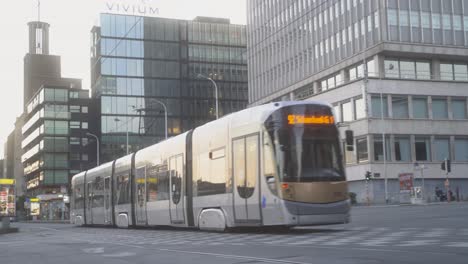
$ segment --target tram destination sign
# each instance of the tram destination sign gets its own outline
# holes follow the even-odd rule
[[[104,11],[108,13],[141,16],[155,16],[159,15],[159,8],[154,5],[155,0],[107,0],[104,4]]]

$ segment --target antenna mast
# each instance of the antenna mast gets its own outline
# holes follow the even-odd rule
[[[41,6],[40,0],[38,0],[38,20],[40,23],[40,4]]]

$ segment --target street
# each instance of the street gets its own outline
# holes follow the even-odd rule
[[[347,225],[296,228],[289,231],[262,230],[258,231],[238,231],[231,233],[214,233],[189,230],[157,229],[134,229],[126,230],[110,228],[76,227],[66,224],[16,223],[12,225],[20,228],[20,233],[0,235],[0,258],[2,264],[19,263],[160,263],[286,263],[290,264],[343,263],[468,263],[468,203],[416,206],[354,207],[352,211],[352,223]]]

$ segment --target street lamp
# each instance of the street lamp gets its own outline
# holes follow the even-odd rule
[[[426,169],[425,165],[423,164],[418,164],[418,162],[415,162],[414,165],[415,169],[420,169],[421,173],[421,179],[422,183],[421,181],[422,187],[421,185],[422,191],[422,198],[424,201],[425,195],[425,185],[424,172],[423,174],[424,169]]]
[[[218,99],[218,87],[216,83],[212,78],[204,76],[203,74],[199,74],[198,73],[197,78],[201,79],[205,79],[211,81],[213,84],[215,89],[215,93],[216,111],[216,119],[220,118],[219,117]]]
[[[99,158],[100,152],[100,145],[99,138],[94,134],[87,132],[86,135],[92,137],[96,140],[97,148],[97,166],[101,165],[100,164],[100,160]]]
[[[153,98],[149,98],[149,100],[151,100],[163,106],[165,114],[165,138],[167,141],[168,137],[168,113],[166,104],[159,100]],[[137,112],[140,112],[146,110],[143,108],[139,108],[141,109],[136,109]]]
[[[126,153],[128,156],[129,152],[129,133],[128,126],[128,122],[127,120],[126,127]],[[114,119],[115,122],[118,122],[123,121],[121,119],[117,118]]]

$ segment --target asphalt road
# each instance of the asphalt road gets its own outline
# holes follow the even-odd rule
[[[360,263],[445,263],[449,264],[468,263],[468,203],[421,206],[369,207],[354,207],[352,213],[352,223],[347,225],[298,228],[288,231],[259,230],[230,233],[213,233],[188,230],[148,229],[125,230],[109,228],[83,228],[60,224],[14,223],[20,229],[20,233],[0,235],[0,264],[75,263],[116,263],[213,263],[247,264],[264,263],[307,264],[324,263],[329,264]]]

